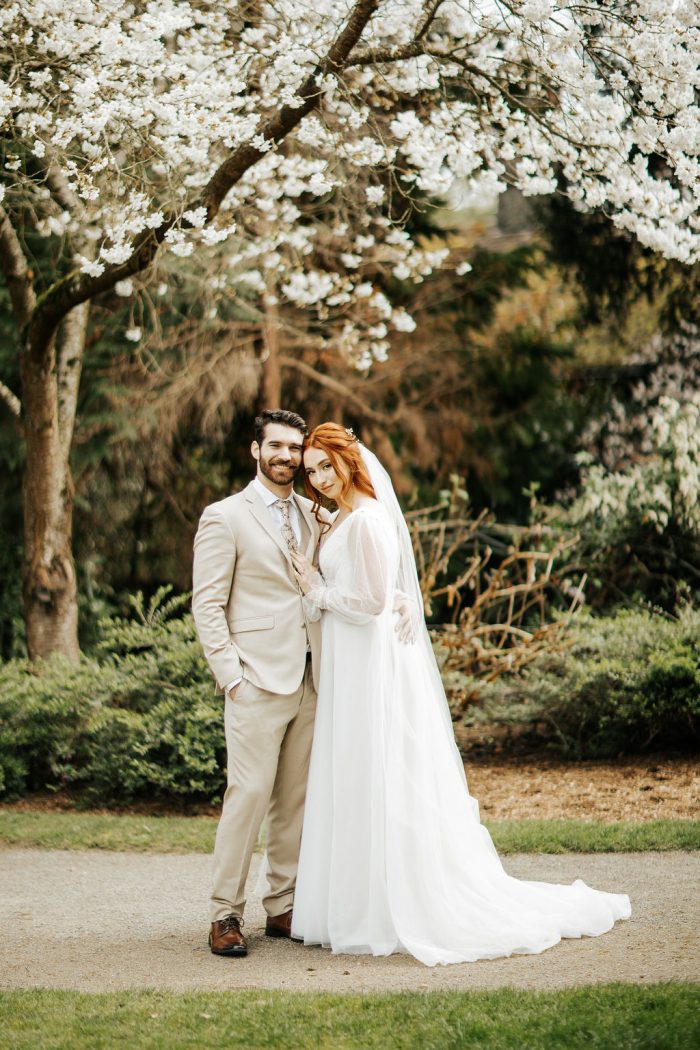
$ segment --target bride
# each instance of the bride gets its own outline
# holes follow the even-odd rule
[[[544,951],[564,937],[599,936],[631,913],[627,895],[595,891],[579,880],[568,886],[517,880],[505,872],[468,788],[436,662],[422,616],[403,640],[395,633],[392,610],[398,593],[423,609],[410,537],[389,477],[375,456],[341,425],[325,422],[307,437],[303,456],[307,488],[318,509],[319,493],[335,501],[340,509],[320,543],[320,573],[300,554],[293,559],[309,616],[322,619],[322,653],[318,702],[291,934],[306,943],[328,945],[334,952],[382,955],[407,951],[428,966]]]

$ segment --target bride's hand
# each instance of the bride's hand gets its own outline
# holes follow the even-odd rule
[[[397,620],[395,626],[395,630],[400,642],[407,644],[414,644],[417,635],[416,620],[416,607],[414,602],[406,596],[402,595],[396,598],[393,607],[393,612],[398,614]]]
[[[291,556],[293,565],[300,588],[304,594],[308,594],[314,588],[323,585],[323,579],[320,573],[306,557],[300,553],[292,551]]]

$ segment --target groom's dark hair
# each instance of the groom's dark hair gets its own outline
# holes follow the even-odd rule
[[[284,425],[299,430],[305,437],[308,432],[308,427],[304,419],[296,413],[290,411],[279,409],[265,409],[255,418],[254,425],[254,434],[256,442],[261,445],[265,436],[265,429],[267,424],[271,423]]]

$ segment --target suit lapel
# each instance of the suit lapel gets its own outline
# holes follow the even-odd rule
[[[280,549],[290,567],[292,566],[290,552],[280,530],[276,525],[268,508],[258,495],[252,481],[246,490],[246,499],[249,501],[251,512],[260,525]]]
[[[272,539],[281,551],[290,567],[292,578],[296,581],[288,547],[268,508],[258,494],[252,481],[245,490],[245,494],[250,506],[251,512],[260,525]],[[318,532],[318,525],[308,506],[299,499],[295,499],[295,504],[299,513],[302,533],[302,545],[303,553],[312,562],[316,551]]]
[[[303,544],[305,556],[312,561],[315,548],[315,535],[317,530],[315,520],[307,506],[300,501],[302,500],[294,499],[300,515],[302,528],[302,538],[306,540]]]

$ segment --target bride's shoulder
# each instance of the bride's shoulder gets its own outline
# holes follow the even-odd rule
[[[356,524],[373,520],[384,521],[386,517],[386,511],[379,502],[375,499],[368,497],[358,506],[356,506],[351,515]]]
[[[379,502],[374,498],[364,494],[360,494],[358,502],[353,511],[354,514],[360,511],[372,511],[380,508]]]

